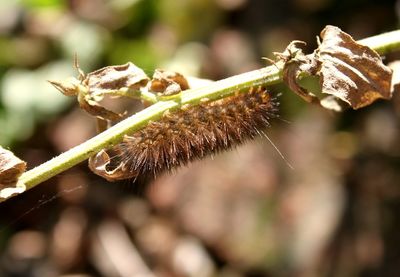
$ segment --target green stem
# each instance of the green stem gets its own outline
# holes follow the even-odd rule
[[[222,98],[231,95],[235,92],[254,86],[262,85],[266,86],[278,83],[282,81],[281,71],[274,65],[256,70],[211,83],[211,84],[198,88],[186,90],[174,98],[166,101],[160,101],[124,120],[100,134],[39,166],[28,171],[21,175],[17,185],[21,186],[25,185],[27,190],[87,159],[102,149],[110,147],[121,142],[125,134],[133,133],[147,125],[149,121],[158,120],[168,110],[176,109],[185,104],[196,105],[203,99],[208,99],[212,100]],[[365,39],[359,42],[368,46],[383,54],[400,49],[400,30]]]
[[[400,30],[395,30],[397,31],[393,31],[374,36],[363,39],[358,41],[358,43],[365,45],[373,49],[379,53],[380,55],[384,55],[386,54],[400,49]]]

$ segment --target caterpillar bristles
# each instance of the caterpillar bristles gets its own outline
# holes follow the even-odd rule
[[[259,136],[266,127],[270,126],[270,120],[278,116],[278,101],[263,87],[251,87],[247,93],[237,91],[234,95],[219,100],[206,102],[195,106],[165,114],[161,120],[149,123],[145,128],[131,135],[125,137],[122,143],[107,151],[108,155],[114,155],[102,170],[96,169],[92,160],[91,168],[95,173],[102,176],[111,181],[130,178],[156,176],[161,173],[189,163],[194,160],[201,159],[208,155],[230,149],[248,140]]]

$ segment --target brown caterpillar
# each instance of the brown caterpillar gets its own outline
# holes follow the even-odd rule
[[[246,93],[237,91],[234,95],[219,100],[206,102],[201,104],[165,114],[159,121],[151,122],[143,129],[129,136],[125,136],[123,142],[110,149],[100,152],[90,160],[89,165],[93,172],[111,181],[142,176],[156,175],[212,154],[230,149],[263,133],[264,128],[270,126],[270,119],[277,117],[279,103],[275,97],[263,87],[252,88]]]

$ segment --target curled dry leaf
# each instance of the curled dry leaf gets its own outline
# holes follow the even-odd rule
[[[378,53],[373,50],[354,41],[352,37],[334,26],[327,26],[321,33],[322,42],[316,52],[316,58],[321,66],[317,74],[321,76],[322,92],[328,94],[332,95],[348,103],[354,109],[365,107],[380,98],[386,99],[390,99],[392,95],[390,88],[392,71],[384,65]]]
[[[189,89],[189,85],[187,80],[182,74],[172,71],[168,71],[160,69],[156,69],[150,82],[149,87],[149,91],[153,92],[157,92],[161,96],[169,96],[174,95],[184,90]]]
[[[127,64],[104,67],[88,74],[84,74],[77,64],[75,65],[80,73],[79,79],[71,78],[63,82],[55,81],[48,81],[66,96],[77,96],[80,107],[91,115],[107,120],[114,121],[121,119],[122,115],[111,111],[100,105],[98,102],[102,100],[105,95],[119,96],[119,92],[123,91],[125,96],[127,91],[137,91],[146,86],[149,80],[148,76],[144,72],[144,71],[132,63],[128,62]]]
[[[15,156],[11,151],[5,149],[0,146],[0,201],[8,198],[16,194],[23,193],[26,189],[24,185],[16,185],[17,181],[19,177],[26,169],[26,163],[20,159]]]
[[[129,61],[128,63],[121,65],[110,66],[104,67],[86,75],[85,79],[82,80],[82,84],[88,87],[90,94],[95,95],[105,95],[108,93],[113,93],[114,91],[123,89],[138,90],[143,87],[147,84],[149,80],[148,76],[144,72],[144,71]]]
[[[274,54],[277,58],[277,63],[283,63],[283,81],[287,84],[290,89],[302,98],[307,102],[312,103],[319,103],[319,99],[314,95],[299,84],[298,85],[298,80],[304,72],[310,75],[316,74],[314,73],[316,67],[315,62],[311,57],[305,55],[301,47],[306,45],[305,42],[299,41],[292,41],[287,47],[283,53],[279,53],[275,52]]]
[[[118,164],[113,164],[111,157],[122,153],[110,153],[111,150],[101,150],[100,152],[93,156],[89,160],[89,167],[92,172],[104,178],[109,181],[114,181],[132,178],[137,177],[136,171],[130,171],[126,169],[126,163],[122,161],[119,161]]]
[[[107,109],[101,105],[95,100],[93,100],[91,96],[87,94],[83,96],[78,96],[78,101],[80,108],[84,110],[91,115],[92,115],[103,120],[116,121],[120,120],[123,116],[123,114],[119,114],[114,112]]]
[[[379,98],[390,99],[392,95],[390,87],[392,71],[384,65],[378,53],[373,50],[354,41],[352,37],[334,26],[327,26],[321,33],[322,41],[316,51],[310,55],[305,55],[301,49],[302,43],[298,41],[292,41],[283,53],[275,53],[278,59],[278,63],[283,63],[283,77],[284,81],[292,90],[306,101],[310,103],[317,103],[328,109],[339,111],[344,107],[342,100],[354,109],[361,108],[370,104]],[[319,76],[322,90],[322,92],[331,96],[321,100],[304,88],[298,84],[298,79],[304,76]]]
[[[77,78],[71,77],[64,81],[49,80],[47,81],[51,84],[58,90],[62,93],[67,96],[75,96],[81,93],[79,88],[80,82]]]

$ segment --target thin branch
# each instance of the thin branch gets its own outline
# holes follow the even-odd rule
[[[267,67],[224,79],[199,88],[191,89],[185,91],[173,98],[166,101],[160,101],[122,121],[100,134],[60,155],[22,174],[16,186],[24,186],[29,189],[68,169],[81,162],[84,161],[102,149],[111,147],[121,142],[125,134],[133,133],[144,127],[151,121],[155,121],[161,118],[166,111],[177,109],[186,104],[195,105],[204,99],[213,100],[229,96],[238,91],[242,91],[250,87],[262,85],[267,86],[282,82],[282,70],[273,65]],[[364,39],[359,42],[376,50],[382,55],[400,49],[400,30],[395,31]]]

